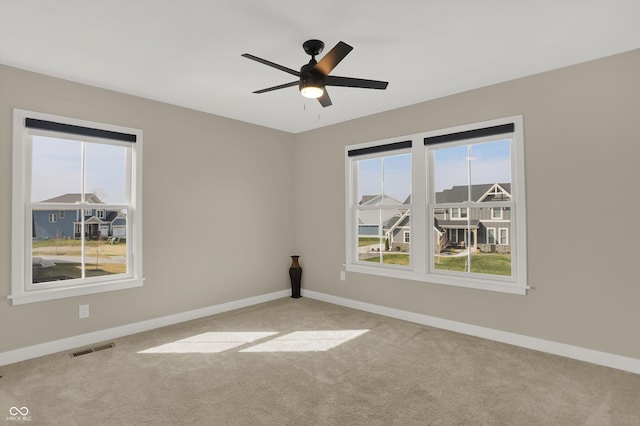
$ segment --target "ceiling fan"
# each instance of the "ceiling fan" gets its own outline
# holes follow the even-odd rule
[[[350,53],[353,47],[341,41],[318,61],[314,58],[321,53],[325,44],[319,40],[312,39],[303,43],[303,47],[306,53],[310,55],[311,59],[308,64],[303,65],[299,71],[280,65],[247,53],[241,55],[244,57],[256,61],[296,76],[299,80],[255,91],[253,93],[259,94],[298,85],[302,95],[308,98],[316,98],[324,108],[333,105],[325,86],[338,86],[385,90],[389,82],[329,75],[332,70]]]

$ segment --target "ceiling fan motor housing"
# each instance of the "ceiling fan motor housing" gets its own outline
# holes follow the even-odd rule
[[[316,65],[316,61],[312,59],[308,64],[303,65],[300,71],[299,90],[301,90],[306,87],[315,87],[324,88],[324,75],[314,70],[314,66]]]

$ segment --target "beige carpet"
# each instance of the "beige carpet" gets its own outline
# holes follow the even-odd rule
[[[0,417],[6,424],[117,425],[572,425],[640,425],[640,376],[594,365],[366,313],[304,298],[288,298],[115,340],[116,347],[73,358],[65,352],[0,368]],[[11,407],[28,407],[30,422],[7,419]]]

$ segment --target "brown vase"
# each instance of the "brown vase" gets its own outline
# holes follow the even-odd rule
[[[292,258],[292,263],[289,269],[289,277],[290,275],[292,293],[291,298],[301,298],[301,283],[302,269],[299,264],[298,260],[300,256],[295,255],[290,257]]]

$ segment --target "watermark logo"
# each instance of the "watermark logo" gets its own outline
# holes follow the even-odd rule
[[[13,406],[9,410],[9,416],[6,416],[6,421],[31,421],[32,419],[29,413],[29,408],[25,406],[21,407]]]

